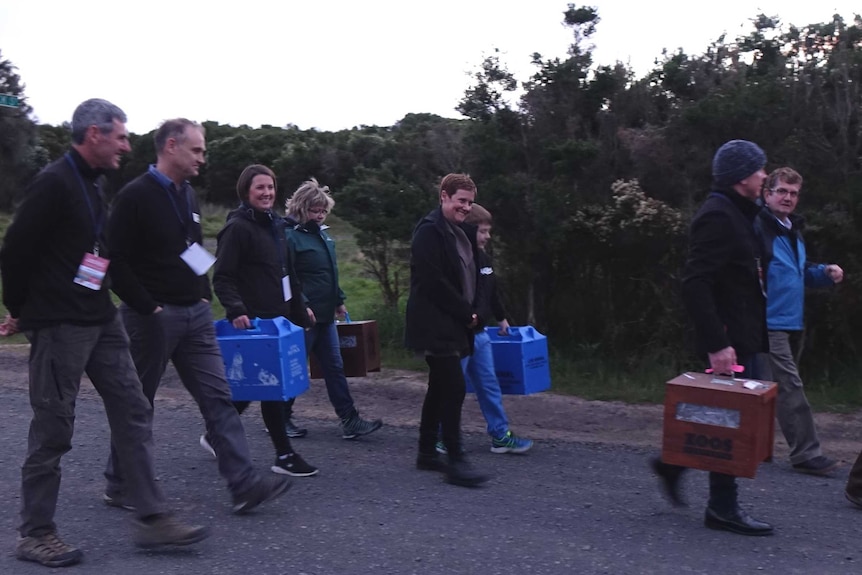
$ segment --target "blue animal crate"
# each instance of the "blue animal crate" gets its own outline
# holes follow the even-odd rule
[[[308,389],[309,385],[304,330],[281,317],[272,319],[254,319],[252,329],[235,329],[228,320],[215,321],[215,328],[225,367],[226,377],[230,385],[233,399],[241,401],[283,401],[299,395]]]
[[[531,326],[509,327],[509,335],[499,335],[499,327],[486,327],[485,330],[491,341],[495,372],[503,394],[516,395],[527,395],[548,390],[551,386],[547,342],[547,338]],[[468,384],[467,392],[476,391]]]

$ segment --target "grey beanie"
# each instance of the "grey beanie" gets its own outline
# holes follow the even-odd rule
[[[752,142],[744,140],[731,140],[722,145],[714,155],[712,166],[712,173],[714,184],[719,187],[730,187],[745,179],[764,167],[767,159],[765,153],[759,146]]]

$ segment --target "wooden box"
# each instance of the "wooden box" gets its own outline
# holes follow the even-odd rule
[[[773,448],[777,387],[775,383],[727,376],[716,376],[692,372],[683,374],[667,382],[664,408],[662,460],[667,463],[743,477],[753,478],[760,462],[771,459]]]
[[[340,322],[336,324],[344,370],[346,377],[365,377],[368,372],[375,372],[381,370],[380,347],[376,320],[365,320],[363,321]],[[311,366],[310,373],[314,379],[323,377],[323,372],[315,357],[311,355],[310,362]]]

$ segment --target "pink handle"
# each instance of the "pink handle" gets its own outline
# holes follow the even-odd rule
[[[731,368],[734,373],[741,373],[745,371],[745,370],[744,366],[736,364],[735,364],[731,366]],[[714,372],[715,371],[711,368],[707,368],[704,373],[710,374]]]

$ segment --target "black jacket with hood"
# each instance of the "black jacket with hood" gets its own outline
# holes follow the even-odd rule
[[[227,319],[232,320],[242,315],[267,319],[282,316],[299,326],[306,327],[308,323],[306,308],[302,301],[302,291],[301,284],[290,260],[284,230],[286,221],[275,213],[258,211],[244,203],[228,214],[226,224],[219,233],[213,279],[213,289],[225,309]],[[284,301],[282,279],[285,275],[289,276],[292,297],[290,301]]]

